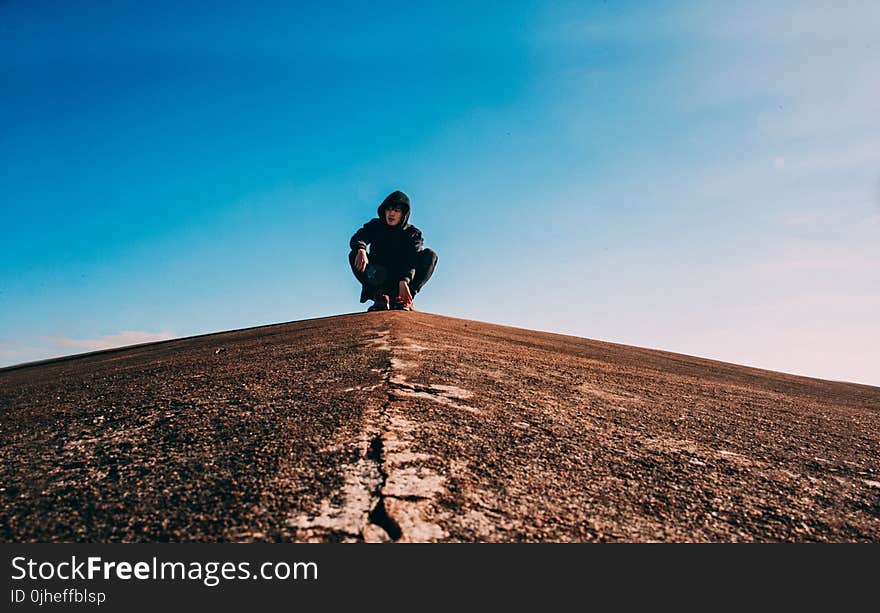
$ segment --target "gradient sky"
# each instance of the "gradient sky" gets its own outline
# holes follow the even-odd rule
[[[0,3],[0,241],[0,366],[125,344],[359,311],[357,284],[347,267],[348,239],[390,191],[401,188],[413,199],[412,219],[441,258],[435,276],[415,302],[419,310],[691,354],[793,373],[880,386],[880,2],[504,2],[289,3],[285,2],[59,2],[14,0]]]

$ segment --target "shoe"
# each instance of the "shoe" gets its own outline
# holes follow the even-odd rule
[[[410,311],[414,310],[411,302],[407,304],[396,300],[390,304],[390,310],[397,310]]]
[[[367,310],[368,312],[377,311],[384,311],[389,310],[389,296],[385,294],[378,294],[373,298],[374,304],[370,306]]]

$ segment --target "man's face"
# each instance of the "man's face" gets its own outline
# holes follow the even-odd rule
[[[399,205],[392,205],[385,208],[385,220],[388,225],[393,227],[397,225],[401,222],[403,214],[402,211],[402,207]]]

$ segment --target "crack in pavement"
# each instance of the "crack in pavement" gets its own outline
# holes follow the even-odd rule
[[[400,373],[391,377],[389,383],[390,388],[389,393],[401,400],[407,397],[422,398],[478,415],[484,413],[479,409],[456,401],[470,399],[474,393],[456,386],[435,384],[424,385],[407,381],[407,377]],[[411,364],[406,364],[407,368]]]
[[[379,384],[343,390],[348,393],[355,390],[370,391],[386,386],[386,398],[380,407],[366,413],[363,434],[355,444],[358,460],[344,468],[341,504],[334,501],[332,496],[322,501],[317,514],[300,514],[287,519],[287,525],[296,529],[297,540],[324,540],[335,535],[345,541],[370,542],[425,542],[441,540],[448,536],[445,530],[427,518],[440,515],[434,504],[435,497],[445,490],[445,478],[424,464],[428,461],[438,461],[434,456],[411,451],[412,435],[416,425],[405,417],[406,404],[401,403],[401,391],[414,390],[443,399],[469,397],[469,392],[448,386],[418,386],[402,382],[406,378],[398,372],[415,365],[397,358],[399,351],[427,351],[427,347],[403,345],[395,348],[390,329],[374,330],[368,332],[378,335],[368,340],[376,349],[389,352],[385,368],[372,370],[382,377]],[[342,448],[354,451],[351,444],[343,443]],[[326,452],[339,452],[338,448],[327,448]]]
[[[380,542],[393,540],[396,533],[392,525],[383,518],[380,493],[386,478],[381,465],[381,436],[369,434],[381,428],[386,419],[388,400],[378,410],[367,407],[363,431],[356,441],[326,448],[323,452],[351,454],[358,458],[356,462],[343,466],[343,485],[340,492],[333,494],[321,501],[317,513],[300,513],[288,518],[286,524],[296,530],[296,540],[313,541],[325,541],[334,537],[349,542]],[[383,369],[370,369],[381,377],[378,384],[346,389],[344,393],[355,391],[371,391],[386,385],[390,364]],[[387,338],[390,331],[370,330],[376,337],[368,340],[378,349],[388,351]],[[333,500],[341,494],[341,501]]]
[[[372,438],[367,457],[375,463],[380,479],[376,485],[371,497],[375,502],[369,513],[369,519],[371,524],[383,530],[387,538],[382,538],[382,535],[369,530],[369,526],[365,527],[363,534],[365,541],[388,540],[396,541],[401,538],[402,532],[399,524],[389,514],[385,502],[384,490],[388,480],[384,457],[384,435],[390,422],[389,411],[391,399],[388,395],[379,412],[379,418],[381,431]],[[387,386],[391,378],[392,366],[392,360],[390,356],[384,372],[384,381]],[[387,347],[387,337],[390,331],[385,331],[379,336],[383,338],[383,345]]]
[[[382,345],[389,347],[390,354],[384,378],[387,389],[387,398],[380,412],[381,430],[373,440],[372,457],[382,478],[374,493],[376,502],[370,514],[370,521],[383,529],[391,541],[418,542],[441,540],[447,536],[446,532],[437,524],[425,519],[431,510],[432,503],[437,494],[444,490],[444,478],[424,465],[424,461],[434,459],[432,455],[413,453],[410,448],[411,438],[409,434],[416,426],[403,416],[397,392],[401,375],[395,372],[413,365],[398,358],[397,353],[402,350],[423,351],[428,348],[404,346],[396,347],[389,340],[390,330],[383,330]],[[365,533],[365,540],[373,540]]]
[[[383,460],[383,442],[381,434],[373,438],[370,457],[376,462],[381,477],[373,496],[377,501],[371,510],[369,516],[370,522],[382,529],[390,540],[395,541],[401,539],[402,533],[400,526],[388,512],[385,502],[386,496],[383,491],[387,482],[388,476],[384,469]],[[368,538],[365,530],[364,540],[374,540]],[[378,540],[384,540],[380,534]]]

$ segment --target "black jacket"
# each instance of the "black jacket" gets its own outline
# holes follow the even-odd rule
[[[350,246],[352,250],[366,249],[369,244],[369,258],[371,262],[384,265],[393,274],[400,275],[399,280],[405,280],[410,283],[415,273],[416,255],[423,247],[423,240],[420,230],[414,226],[403,222],[395,227],[388,226],[383,218],[374,218],[369,221],[351,237]]]
[[[370,220],[351,237],[350,246],[351,250],[366,249],[369,244],[369,261],[386,266],[391,274],[397,276],[397,280],[405,280],[410,283],[415,275],[416,255],[423,247],[423,238],[420,230],[408,222],[410,214],[410,203],[406,195],[398,191],[388,196],[378,208],[378,217]],[[388,226],[384,219],[384,209],[391,203],[401,204],[403,208],[401,222],[396,226]]]

